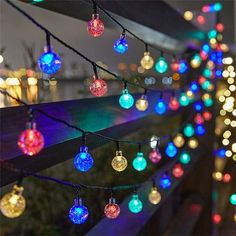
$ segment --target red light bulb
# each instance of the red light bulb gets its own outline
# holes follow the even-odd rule
[[[231,175],[227,173],[223,175],[223,182],[227,183],[230,182],[231,178]]]
[[[200,15],[197,17],[197,22],[200,24],[205,24],[206,21],[204,16]]]
[[[87,30],[90,35],[94,37],[98,37],[102,35],[104,31],[104,26],[103,22],[99,19],[99,14],[94,14],[93,13],[92,18],[88,23],[87,26]]]
[[[170,99],[168,106],[171,110],[176,111],[180,106],[180,105],[178,101],[175,97],[174,97]]]
[[[109,203],[105,206],[104,211],[105,214],[107,218],[112,219],[114,219],[118,217],[120,213],[120,206],[119,208],[118,204],[116,204],[115,198],[111,197],[109,200]]]
[[[175,178],[179,178],[183,176],[184,172],[184,171],[181,164],[180,163],[176,163],[174,167],[173,168],[172,173]]]
[[[149,159],[155,164],[156,164],[160,161],[162,157],[161,154],[158,149],[154,149],[150,152],[149,157]]]
[[[212,219],[215,224],[219,224],[221,222],[222,218],[220,214],[213,214]]]
[[[177,60],[173,60],[170,66],[171,70],[174,72],[178,72],[179,70],[179,66],[180,68],[179,62]]]
[[[27,155],[32,156],[38,153],[43,149],[44,145],[44,138],[42,134],[36,129],[36,123],[34,122],[28,122],[27,125],[26,130],[23,131],[20,136],[18,140],[18,145],[22,152]]]
[[[201,50],[203,51],[200,51],[200,56],[202,60],[206,60],[208,56],[208,55],[205,51]]]
[[[202,76],[200,76],[198,81],[201,86],[206,80],[206,78]]]
[[[224,28],[224,25],[222,23],[218,23],[218,25],[217,23],[215,27],[218,32],[223,32]]]
[[[203,124],[204,122],[204,120],[201,114],[199,113],[197,113],[194,118],[194,122],[197,124]]]
[[[107,83],[103,80],[99,78],[95,78],[95,76],[92,82],[89,87],[91,93],[95,96],[99,97],[105,95],[107,92]]]
[[[207,121],[211,120],[212,116],[212,113],[208,111],[204,111],[203,114],[203,118]]]

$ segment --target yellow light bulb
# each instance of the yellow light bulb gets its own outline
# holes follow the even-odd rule
[[[122,151],[116,151],[116,155],[113,159],[111,164],[114,170],[118,171],[119,172],[124,171],[126,169],[127,165],[127,159],[122,155]]]
[[[199,60],[197,60],[193,58],[192,60],[191,58],[190,64],[192,67],[193,68],[197,68],[201,65],[201,61]]]
[[[147,100],[147,96],[146,95],[142,95],[140,99],[137,100],[135,105],[137,109],[137,110],[141,111],[145,111],[148,107],[149,104]]]
[[[188,21],[192,20],[193,16],[193,13],[190,11],[185,11],[183,17],[184,15],[184,19]]]
[[[228,157],[231,157],[232,156],[232,152],[229,150],[227,150],[225,154],[227,158]]]
[[[142,58],[140,62],[142,67],[145,69],[147,69],[147,70],[152,68],[154,64],[154,60],[153,59],[150,55],[150,52],[146,51],[145,53],[144,51],[144,56]]]
[[[3,215],[9,218],[14,218],[18,217],[23,214],[26,204],[24,197],[22,196],[23,190],[24,190],[22,186],[13,185],[13,190],[5,195],[4,195],[0,201],[0,209]]]
[[[236,152],[236,143],[233,143],[232,146],[232,150],[235,154]]]
[[[193,138],[191,138],[190,140],[189,138],[188,145],[191,149],[196,149],[198,147],[198,143],[199,144],[197,139]]]
[[[178,133],[173,139],[173,141],[176,147],[180,148],[184,145],[185,141],[183,135],[180,133]]]
[[[193,99],[194,98],[194,94],[191,90],[187,90],[186,94],[189,99]]]
[[[161,195],[158,191],[156,187],[152,187],[151,192],[150,192],[148,197],[150,202],[151,203],[155,205],[159,203],[161,200]]]

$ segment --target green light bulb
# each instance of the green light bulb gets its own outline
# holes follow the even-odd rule
[[[168,68],[168,64],[164,57],[161,56],[158,60],[155,65],[155,68],[157,72],[162,73],[166,72]]]
[[[134,99],[132,95],[129,93],[128,89],[124,89],[122,92],[122,94],[119,99],[119,103],[122,108],[127,109],[131,108],[132,107],[134,103]]]
[[[185,106],[189,105],[190,101],[190,100],[185,93],[182,93],[179,99],[179,104],[180,102],[181,106]]]
[[[194,126],[193,128],[192,124],[186,124],[186,126],[185,126],[183,131],[185,136],[188,137],[192,137],[193,136],[195,131],[194,130]]]
[[[180,162],[183,164],[188,164],[191,160],[191,159],[190,155],[186,152],[182,152],[180,155]]]
[[[211,70],[207,68],[206,67],[203,71],[203,73],[204,77],[209,78],[211,78],[212,74]]]
[[[229,200],[232,205],[236,205],[236,194],[232,194],[229,199]]]
[[[210,30],[208,33],[208,37],[209,39],[216,38],[217,34],[217,31],[214,29]]]
[[[219,11],[222,10],[222,4],[218,2],[214,4],[214,9],[215,11]]]
[[[207,80],[201,85],[202,87],[202,89],[207,90],[208,90],[211,85],[212,85],[210,81],[208,80]]]
[[[145,158],[144,157],[142,152],[138,152],[136,156],[133,161],[133,168],[138,171],[142,171],[146,168],[147,164],[147,162]]]
[[[204,100],[204,105],[207,107],[211,107],[213,105],[213,101],[212,98],[209,98]]]
[[[143,205],[139,198],[137,193],[134,193],[131,200],[129,201],[128,205],[129,209],[131,212],[136,214],[137,213],[141,212],[143,207]]]

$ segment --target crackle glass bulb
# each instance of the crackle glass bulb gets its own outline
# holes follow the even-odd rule
[[[161,56],[156,63],[155,66],[156,71],[160,73],[164,73],[166,72],[168,68],[168,64],[164,57]]]
[[[22,195],[24,188],[21,186],[14,185],[13,188],[13,190],[9,193],[6,194],[1,198],[0,203],[0,210],[2,213],[2,214],[8,218],[14,218],[18,217],[23,214],[24,211],[26,206],[26,202],[23,196]]]
[[[145,69],[147,69],[147,70],[152,68],[154,64],[154,60],[153,59],[150,55],[150,52],[144,52],[144,55],[140,62],[141,66]]]
[[[208,111],[204,111],[203,114],[203,118],[207,121],[209,121],[212,117],[212,113]]]
[[[180,162],[183,164],[187,164],[191,161],[191,157],[190,157],[189,153],[185,152],[182,152],[180,155]]]
[[[173,72],[178,72],[179,70],[179,62],[176,60],[172,60],[170,67]]]
[[[118,217],[120,213],[120,208],[118,204],[116,204],[116,202],[115,198],[111,197],[109,200],[109,203],[105,206],[104,210],[104,214],[105,214],[107,218],[112,219],[114,219]]]
[[[204,122],[204,120],[201,114],[199,113],[197,113],[194,118],[194,122],[197,124],[203,124]]]
[[[190,100],[186,94],[185,93],[181,93],[179,100],[180,105],[183,106],[188,106],[190,102]]]
[[[119,99],[119,103],[122,108],[127,109],[131,108],[132,107],[134,103],[134,99],[132,95],[129,93],[128,89],[124,89],[122,92],[122,94]]]
[[[196,149],[197,148],[199,144],[197,139],[193,138],[191,138],[190,140],[189,138],[188,145],[191,149]]]
[[[89,86],[90,92],[95,96],[99,97],[105,95],[107,92],[107,83],[103,80],[99,78],[95,78],[94,76],[94,78],[90,85]]]
[[[192,137],[194,134],[195,133],[194,128],[192,125],[193,124],[186,124],[183,130],[184,135],[187,137]]]
[[[169,176],[170,175],[165,174],[160,178],[159,183],[161,188],[166,189],[170,187],[171,185],[171,180]]]
[[[175,146],[179,148],[184,147],[182,146],[186,143],[185,142],[183,135],[180,133],[179,133],[173,138],[173,142]]]
[[[177,149],[173,142],[169,142],[166,147],[165,152],[168,157],[173,158],[177,153]]]
[[[94,14],[93,13],[92,18],[87,24],[87,30],[90,35],[94,37],[98,37],[102,35],[104,31],[104,26],[103,22],[99,19],[99,14]]]
[[[200,112],[204,109],[204,105],[202,101],[198,101],[194,103],[194,107],[195,111]]]
[[[123,34],[121,34],[120,38],[115,42],[113,47],[116,52],[120,54],[124,54],[128,49],[128,43],[126,39],[125,40],[125,35]]]
[[[149,158],[152,162],[152,163],[156,164],[160,161],[162,157],[161,154],[157,148],[155,148],[150,152],[149,157]]]
[[[143,207],[143,205],[140,199],[139,198],[137,193],[134,193],[131,200],[129,201],[128,205],[129,209],[131,212],[136,214],[137,213],[141,212]]]
[[[127,160],[122,154],[122,151],[116,151],[116,155],[113,159],[111,164],[114,170],[118,171],[119,172],[124,171],[126,169],[127,165],[128,165]]]
[[[156,187],[152,187],[150,192],[148,198],[150,202],[151,203],[155,205],[157,205],[161,200],[161,195],[158,191]]]
[[[154,149],[156,148],[159,141],[159,138],[157,136],[153,135],[150,140],[150,147]]]
[[[176,163],[173,168],[172,173],[175,178],[179,178],[183,176],[184,172],[184,171],[181,164],[180,163]]]
[[[155,106],[155,111],[160,115],[164,114],[166,112],[167,108],[167,106],[165,102],[161,99],[160,98]]]
[[[89,215],[87,207],[85,207],[82,203],[82,199],[78,197],[74,199],[74,204],[71,208],[69,212],[69,219],[73,222],[71,223],[78,224],[83,224],[87,219]]]
[[[179,73],[183,74],[184,73],[188,70],[188,65],[186,61],[187,60],[180,60],[179,65]]]
[[[178,101],[175,97],[174,97],[170,99],[168,106],[171,110],[175,111],[179,109],[180,105]]]
[[[23,131],[20,135],[17,143],[22,152],[27,155],[32,156],[38,153],[43,149],[44,145],[44,138],[42,134],[36,129],[36,123],[34,122],[28,122],[26,125],[26,130]]]
[[[88,152],[88,147],[86,146],[81,146],[80,149],[79,153],[75,156],[74,161],[74,165],[77,170],[84,172],[86,172],[92,168],[94,162],[92,157]]]
[[[147,98],[147,96],[146,95],[142,95],[141,98],[136,101],[135,105],[137,109],[137,110],[142,111],[148,110],[147,109],[149,104]]]
[[[200,124],[195,126],[195,131],[196,135],[201,136],[203,136],[205,133],[205,129],[203,125]]]
[[[46,52],[42,54],[41,54],[38,60],[38,65],[40,69],[43,73],[51,75],[56,73],[57,72],[58,72],[61,67],[62,62],[60,56],[50,50]]]
[[[146,168],[147,164],[147,162],[145,158],[144,157],[142,152],[138,152],[135,158],[134,159],[132,165],[133,163],[133,168],[138,171],[142,171]]]

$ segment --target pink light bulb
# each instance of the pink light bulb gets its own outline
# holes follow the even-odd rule
[[[203,118],[207,121],[211,120],[212,116],[212,113],[208,111],[204,111],[203,114]]]
[[[105,95],[107,92],[107,83],[103,80],[99,78],[95,78],[94,76],[94,79],[90,85],[89,88],[91,93],[95,96],[99,97]]]
[[[149,159],[155,164],[156,164],[160,161],[162,157],[161,154],[158,149],[154,149],[150,152],[149,157]]]
[[[99,19],[99,14],[94,14],[93,13],[92,18],[88,23],[87,26],[87,30],[90,35],[94,37],[98,37],[102,35],[104,31],[104,26],[103,22]]]
[[[104,214],[105,214],[107,218],[112,219],[114,219],[118,217],[120,213],[120,208],[118,204],[116,204],[115,198],[110,197],[112,198],[109,199],[109,203],[105,206],[104,210]]]
[[[27,125],[26,130],[25,130],[21,133],[19,138],[18,141],[18,145],[22,152],[27,155],[32,156],[38,153],[43,149],[44,145],[44,138],[42,134],[36,129],[36,123],[34,122],[28,122]]]
[[[194,122],[197,124],[203,124],[204,122],[204,120],[201,114],[199,113],[197,113],[194,118]]]
[[[176,111],[180,106],[180,105],[178,101],[175,97],[174,97],[170,99],[168,106],[171,110]]]

